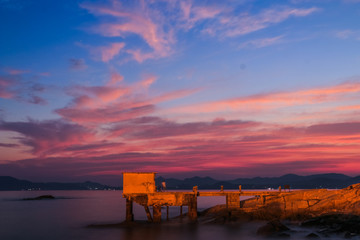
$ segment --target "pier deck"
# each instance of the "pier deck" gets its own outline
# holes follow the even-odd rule
[[[222,191],[224,190],[216,191],[198,191],[197,187],[195,186],[192,191],[174,192],[169,191],[148,193],[124,193],[123,196],[127,200],[126,219],[128,221],[133,221],[134,218],[132,208],[133,202],[143,206],[146,212],[149,221],[156,222],[161,222],[161,206],[167,206],[167,219],[168,217],[168,206],[180,206],[180,216],[182,213],[182,206],[188,206],[188,217],[195,222],[197,218],[197,197],[206,197],[225,196],[226,200],[226,206],[228,209],[241,208],[240,199],[241,196],[253,196],[260,199],[260,204],[265,204],[267,196],[276,196],[280,194],[286,194],[290,192],[278,191]],[[149,206],[153,206],[153,216],[151,216]]]

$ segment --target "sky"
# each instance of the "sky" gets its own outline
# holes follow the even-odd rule
[[[200,1],[190,0],[126,0],[93,1],[81,0],[51,1],[43,0],[0,0],[0,174],[35,181],[78,181],[91,180],[114,185],[119,184],[123,171],[157,172],[159,176],[179,178],[206,176],[224,180],[242,177],[273,177],[290,173],[305,175],[337,172],[351,176],[360,175],[360,0],[307,0],[271,1],[249,0]]]

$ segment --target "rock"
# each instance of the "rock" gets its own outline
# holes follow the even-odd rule
[[[319,239],[320,238],[317,234],[313,233],[311,233],[307,235],[306,238],[309,239]]]
[[[282,233],[277,234],[276,237],[277,238],[289,238],[292,236],[290,234],[282,232]]]
[[[358,234],[350,232],[346,232],[344,236],[344,238],[349,239],[356,236]]]
[[[257,230],[257,235],[263,236],[266,237],[273,237],[281,235],[279,234],[290,229],[283,224],[278,220],[274,220],[267,223],[267,224],[261,227]]]
[[[326,214],[328,215],[323,215],[309,220],[302,223],[301,226],[308,227],[313,227],[322,228],[321,233],[328,234],[344,234],[346,238],[350,238],[353,236],[360,234],[360,216],[355,215],[343,214]]]
[[[51,195],[43,195],[33,198],[25,198],[22,200],[44,200],[55,199],[55,197]]]

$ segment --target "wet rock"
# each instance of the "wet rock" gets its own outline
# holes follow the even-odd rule
[[[311,233],[307,235],[306,238],[309,239],[319,239],[320,238],[317,234],[313,233]]]
[[[329,234],[334,233],[338,234],[345,233],[345,237],[349,237],[360,234],[360,216],[355,215],[343,214],[326,214],[328,215],[319,216],[304,222],[300,225],[307,227],[317,227],[322,229],[321,233]]]
[[[350,238],[357,236],[358,234],[351,232],[346,232],[344,236],[344,238],[348,239],[352,239]]]
[[[267,223],[267,224],[261,227],[257,230],[257,235],[263,236],[266,237],[278,237],[283,234],[283,232],[290,230],[290,229],[283,224],[278,220],[274,220]],[[283,236],[285,236],[284,234]]]
[[[33,198],[25,198],[22,200],[44,200],[55,199],[55,197],[51,195],[43,195]]]
[[[276,237],[277,238],[289,238],[292,236],[290,234],[282,232],[282,233],[277,234]]]

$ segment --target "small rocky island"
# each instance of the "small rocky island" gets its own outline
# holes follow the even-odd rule
[[[26,198],[22,199],[27,201],[30,200],[51,200],[55,199],[55,197],[51,195],[42,195],[37,197],[31,198]]]

